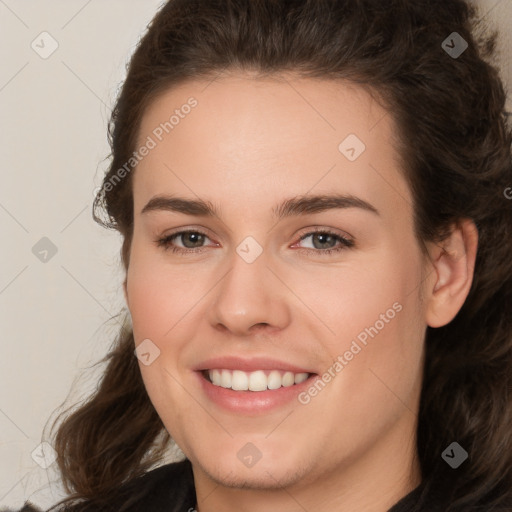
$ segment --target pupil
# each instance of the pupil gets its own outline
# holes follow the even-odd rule
[[[199,233],[186,233],[184,239],[183,239],[185,247],[189,248],[185,242],[187,238],[191,238],[192,240],[192,244],[197,244],[192,246],[192,248],[198,246],[196,245],[201,245],[203,235]],[[195,241],[192,239],[196,238],[196,240]]]
[[[315,241],[315,237],[319,237],[317,238],[320,239],[320,245],[324,245],[326,242],[325,238],[326,239],[333,238],[332,235],[326,234],[317,234],[313,236],[313,241]],[[315,243],[314,244],[315,248],[326,248],[326,247],[321,247],[317,247]],[[327,247],[328,248],[331,248],[332,246]]]

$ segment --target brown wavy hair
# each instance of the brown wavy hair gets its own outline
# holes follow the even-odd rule
[[[119,180],[119,170],[133,157],[142,115],[150,103],[172,86],[194,79],[211,79],[222,73],[249,70],[263,76],[289,71],[297,76],[349,81],[373,91],[393,116],[399,130],[401,167],[413,193],[415,230],[419,241],[442,241],[456,222],[468,217],[475,222],[480,236],[473,285],[463,307],[451,323],[439,328],[427,328],[424,376],[419,411],[417,445],[423,480],[446,496],[447,511],[500,510],[512,500],[512,203],[506,196],[512,186],[511,133],[505,109],[506,94],[494,63],[496,34],[485,33],[473,8],[463,0],[170,0],[160,8],[137,47],[108,125],[112,160],[94,204],[93,217],[102,225],[119,231],[123,238],[121,253],[124,269],[128,269],[133,225],[132,171]],[[94,503],[103,510],[114,508],[120,486],[160,464],[171,439],[147,395],[134,352],[133,332],[122,328],[105,360],[106,368],[96,391],[81,406],[60,415],[51,428],[58,426],[54,443],[65,489],[70,495],[58,505]],[[455,440],[469,453],[469,457],[457,470],[450,469],[440,454]],[[469,44],[457,59],[449,55],[441,44],[455,31]],[[137,496],[132,496],[116,511],[122,512]]]

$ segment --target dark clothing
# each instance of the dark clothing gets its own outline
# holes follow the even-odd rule
[[[187,458],[184,461],[168,464],[152,470],[140,477],[122,486],[122,494],[125,498],[119,500],[119,504],[108,510],[90,506],[83,510],[90,512],[141,512],[193,512],[196,502],[196,497],[191,462]],[[388,512],[445,512],[448,503],[443,504],[441,495],[429,485],[422,484],[401,499]],[[27,503],[19,512],[43,512],[35,508],[29,508],[31,504]],[[66,509],[66,512],[73,512],[74,509]],[[7,509],[2,512],[9,512]]]

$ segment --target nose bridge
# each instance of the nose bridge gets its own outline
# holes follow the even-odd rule
[[[270,326],[283,328],[289,320],[289,312],[283,287],[267,267],[272,265],[269,252],[265,250],[253,237],[246,237],[236,248],[230,259],[230,269],[221,280],[216,290],[214,302],[210,311],[210,321],[215,325],[221,324],[232,332],[239,334],[249,333],[252,326],[259,324],[266,324]]]

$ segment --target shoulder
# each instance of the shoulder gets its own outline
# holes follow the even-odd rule
[[[129,481],[122,486],[122,490],[148,486],[152,487],[166,481],[169,486],[174,487],[173,483],[175,484],[180,483],[184,484],[190,482],[193,486],[193,475],[191,463],[187,458],[185,460],[160,466],[142,475],[135,479]]]
[[[446,477],[446,481],[442,482],[438,479],[431,479],[423,482],[411,492],[405,496],[390,509],[386,512],[446,512],[451,504],[453,512],[512,512],[512,495],[508,500],[502,499],[500,504],[491,504],[498,498],[497,494],[491,494],[485,497],[485,499],[478,503],[472,500],[463,505],[453,506],[454,498],[452,494],[451,480]]]
[[[128,481],[115,493],[115,497],[109,505],[113,512],[137,512],[141,511],[154,512],[178,512],[185,511],[195,506],[195,493],[192,468],[190,461],[186,459],[180,462],[171,463],[154,469],[133,480]],[[100,512],[99,507],[84,508],[84,512]],[[100,511],[104,512],[105,507]]]
[[[123,511],[132,512],[143,510],[150,512],[156,511],[177,512],[186,511],[190,508],[194,508],[196,499],[192,468],[190,461],[186,459],[182,461],[161,466],[150,471],[138,478],[128,482],[120,490],[120,495],[124,496],[123,501]]]
[[[138,477],[126,482],[119,488],[113,491],[111,501],[105,505],[99,506],[90,501],[84,501],[79,504],[58,509],[58,512],[106,512],[107,508],[111,512],[182,512],[186,512],[195,506],[195,492],[191,462],[186,458],[185,460],[160,466]],[[27,502],[20,511],[6,510],[1,512],[44,512]]]

